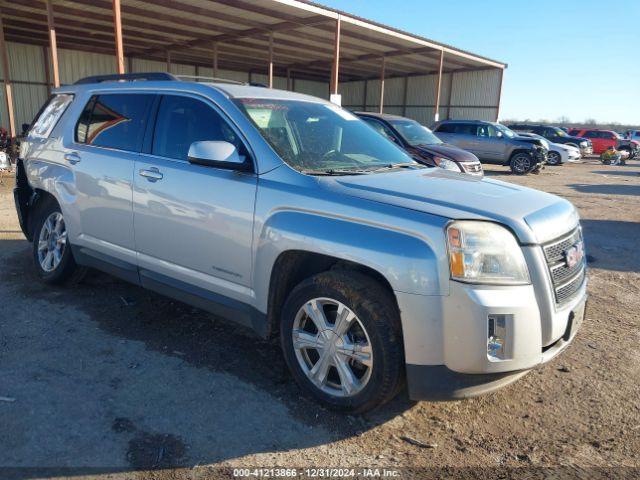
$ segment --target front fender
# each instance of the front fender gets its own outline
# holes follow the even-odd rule
[[[442,295],[448,293],[448,274],[443,274],[443,263],[445,252],[438,252],[436,248],[423,238],[378,224],[357,222],[350,219],[323,215],[289,209],[273,213],[264,224],[257,241],[254,282],[258,309],[266,312],[271,271],[280,254],[289,250],[307,251],[357,263],[373,269],[385,277],[395,292],[426,295]],[[442,226],[430,227],[438,231],[441,237]],[[428,230],[430,226],[424,224],[424,229]]]

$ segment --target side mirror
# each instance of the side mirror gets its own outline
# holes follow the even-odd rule
[[[243,171],[249,170],[249,165],[244,158],[240,156],[236,147],[231,143],[224,141],[199,141],[191,144],[188,153],[188,161],[193,164],[211,167],[234,170]]]

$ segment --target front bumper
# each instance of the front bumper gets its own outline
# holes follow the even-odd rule
[[[589,146],[585,147],[580,147],[580,151],[582,156],[591,155],[593,154],[593,148],[592,146]]]
[[[496,391],[518,380],[534,368],[550,361],[557,356],[571,344],[581,326],[586,304],[586,296],[579,300],[574,309],[569,312],[564,333],[560,338],[547,347],[541,347],[533,353],[527,344],[524,350],[514,352],[513,359],[514,363],[502,365],[508,365],[508,369],[503,371],[499,368],[493,368],[485,364],[487,372],[461,372],[447,365],[423,365],[407,364],[406,368],[409,397],[413,400],[456,400],[478,396]],[[474,349],[473,332],[470,337],[460,343],[464,349]],[[527,343],[539,345],[524,333],[520,335],[519,339]],[[515,327],[519,328],[523,326],[516,323]],[[481,342],[483,338],[475,338]],[[517,365],[518,369],[510,369]],[[475,366],[467,369],[475,370]],[[483,336],[486,340],[486,331]],[[524,342],[519,342],[522,347]],[[486,354],[486,350],[480,353]]]
[[[517,286],[492,286],[467,284],[451,281],[448,295],[426,297],[395,292],[402,315],[409,392],[412,399],[449,399],[464,398],[490,392],[517,380],[528,371],[551,360],[568,347],[581,325],[587,298],[587,282],[585,274],[570,296],[563,296],[561,301],[556,299],[558,286],[554,286],[542,246],[527,246],[523,249],[533,284]],[[488,355],[489,317],[505,318],[505,353],[501,359]]]

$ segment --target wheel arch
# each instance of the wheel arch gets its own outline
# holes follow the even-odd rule
[[[398,308],[397,300],[392,287],[386,277],[376,270],[363,264],[347,260],[334,256],[302,250],[288,250],[282,252],[277,258],[271,271],[269,285],[267,315],[267,325],[266,336],[271,338],[279,334],[279,321],[283,306],[289,294],[298,284],[314,275],[324,272],[335,270],[358,272],[373,279],[389,292],[394,301],[396,308]]]

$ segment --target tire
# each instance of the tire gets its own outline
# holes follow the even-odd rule
[[[510,159],[509,165],[512,172],[517,175],[523,175],[528,173],[534,167],[532,158],[529,154],[522,152],[518,152],[513,155]]]
[[[399,311],[391,293],[370,277],[357,272],[342,270],[331,270],[314,276],[302,282],[291,292],[284,305],[280,327],[280,340],[286,362],[294,378],[303,391],[330,409],[352,413],[361,413],[380,406],[393,398],[404,384],[404,352]],[[318,373],[314,382],[311,378],[314,368]],[[324,324],[324,328],[317,328],[318,323]],[[338,318],[350,319],[342,322]]]
[[[561,155],[559,153],[554,151],[550,151],[548,154],[547,163],[548,165],[555,166],[562,165]]]
[[[67,237],[67,233],[63,215],[59,206],[54,200],[47,198],[36,207],[33,223],[33,244],[32,252],[36,271],[41,280],[48,284],[55,285],[79,281],[85,272],[85,269],[78,266],[75,261]]]

